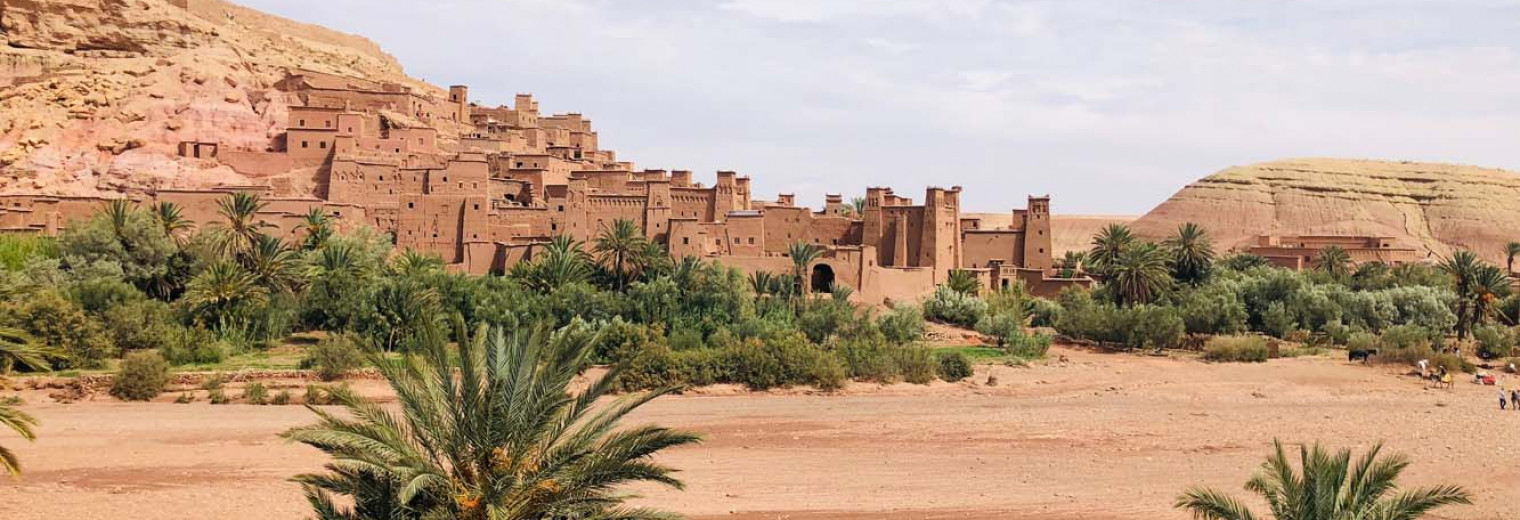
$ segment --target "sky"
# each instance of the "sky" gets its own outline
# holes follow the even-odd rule
[[[1027,194],[1052,194],[1054,213],[1142,215],[1191,181],[1230,166],[1291,157],[1343,157],[1440,161],[1520,170],[1520,0],[639,0],[237,0],[256,9],[369,37],[400,60],[409,74],[438,85],[465,84],[482,105],[510,104],[514,93],[533,93],[545,113],[580,112],[592,119],[603,144],[640,168],[689,169],[709,185],[716,169],[751,175],[757,200],[795,192],[799,204],[820,207],[825,193],[861,196],[866,186],[891,186],[900,194],[921,200],[924,186],[963,186],[963,211],[1001,212],[1023,206]]]

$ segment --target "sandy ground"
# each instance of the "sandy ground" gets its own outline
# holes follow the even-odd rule
[[[1262,365],[1210,365],[1188,360],[1086,352],[1057,347],[1051,355],[1068,359],[1030,368],[982,367],[973,381],[925,386],[856,384],[833,396],[795,390],[758,394],[720,387],[655,402],[635,418],[692,429],[705,434],[706,443],[665,454],[661,460],[682,469],[688,490],[643,489],[641,503],[681,512],[698,519],[1124,519],[1185,519],[1169,505],[1182,489],[1200,482],[1236,492],[1267,453],[1274,436],[1291,442],[1321,440],[1340,446],[1365,447],[1379,440],[1416,459],[1405,484],[1460,483],[1474,492],[1475,505],[1445,509],[1439,519],[1517,518],[1520,501],[1520,412],[1498,412],[1495,389],[1462,383],[1452,390],[1427,390],[1415,379],[1329,357],[1276,360]],[[30,394],[25,408],[43,420],[39,442],[29,444],[0,435],[22,458],[27,472],[22,481],[0,479],[0,518],[296,519],[309,516],[299,491],[287,477],[321,467],[317,451],[282,441],[275,434],[312,418],[299,406],[128,404],[105,399],[64,405]]]

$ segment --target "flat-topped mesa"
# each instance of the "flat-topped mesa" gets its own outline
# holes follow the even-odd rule
[[[1514,230],[1520,227],[1520,175],[1498,169],[1431,163],[1322,158],[1283,160],[1228,168],[1190,184],[1132,224],[1136,233],[1150,239],[1163,239],[1185,222],[1194,222],[1210,232],[1218,249],[1249,250],[1261,236],[1298,237],[1387,237],[1401,246],[1418,250],[1420,257],[1442,258],[1459,249],[1471,249],[1491,262],[1505,262],[1505,244],[1515,239]]]

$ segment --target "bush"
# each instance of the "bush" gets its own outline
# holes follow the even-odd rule
[[[1474,331],[1473,335],[1479,346],[1478,354],[1481,359],[1488,359],[1506,358],[1514,355],[1516,340],[1514,332],[1506,327],[1496,325],[1480,326]]]
[[[780,335],[763,341],[756,339],[738,346],[728,348],[724,354],[724,364],[733,370],[733,382],[744,384],[755,391],[798,384],[810,384],[823,389],[840,388],[847,373],[838,358],[810,344],[798,333]]]
[[[968,357],[962,353],[958,352],[950,352],[946,353],[941,353],[937,356],[938,362],[938,372],[939,378],[948,382],[957,382],[965,379],[973,375],[973,367]]]
[[[1270,352],[1267,339],[1260,336],[1215,336],[1209,340],[1204,349],[1203,359],[1215,362],[1264,362],[1268,359]]]
[[[302,400],[303,403],[309,405],[323,405],[328,404],[329,398],[327,394],[323,388],[317,385],[307,385]]]
[[[1022,321],[1019,315],[1012,313],[989,315],[982,318],[976,325],[976,329],[979,333],[989,336],[995,340],[999,348],[1006,348],[1010,343],[1015,342],[1020,338],[1025,335]]]
[[[1030,300],[1029,310],[1030,324],[1033,327],[1054,327],[1058,321],[1062,310],[1061,306],[1054,301],[1043,298],[1034,298]]]
[[[217,338],[215,333],[200,327],[176,327],[167,335],[167,341],[160,351],[169,362],[177,366],[195,364],[207,365],[220,363],[226,359],[232,349],[227,343]]]
[[[364,358],[355,338],[346,334],[328,336],[308,349],[300,364],[301,369],[313,370],[322,381],[335,381],[343,378],[347,373],[363,366]]]
[[[1443,339],[1442,335],[1436,331],[1412,324],[1393,326],[1385,331],[1381,337],[1381,342],[1388,347],[1394,349],[1422,349],[1428,352]]]
[[[1368,351],[1378,349],[1380,345],[1380,340],[1376,335],[1365,332],[1357,332],[1349,335],[1346,342],[1347,349],[1354,352],[1361,351]]]
[[[282,390],[276,394],[270,401],[270,404],[282,406],[290,404],[292,400],[292,394],[287,390]]]
[[[144,299],[110,307],[104,313],[105,328],[118,349],[125,351],[160,349],[167,345],[178,327],[172,320],[172,311],[168,304],[155,300]]]
[[[921,347],[903,347],[891,350],[897,359],[897,364],[905,382],[916,384],[928,384],[935,379],[937,371],[937,362],[929,349]]]
[[[932,296],[923,303],[923,314],[929,319],[940,322],[967,327],[973,327],[987,312],[987,303],[974,295],[957,292],[945,286],[938,286]]]
[[[1043,334],[1034,334],[1032,335],[1022,335],[1008,345],[1006,351],[1012,356],[1023,359],[1037,359],[1045,357],[1054,340],[1051,336]]]
[[[897,304],[890,311],[882,315],[878,322],[878,327],[887,341],[893,344],[901,345],[916,342],[922,340],[926,328],[924,315],[919,307],[907,304]]]
[[[224,374],[216,373],[202,382],[201,387],[204,390],[216,390],[221,388],[228,380]]]
[[[210,404],[217,405],[221,405],[230,403],[230,399],[220,387],[209,391],[208,398]]]
[[[76,303],[61,296],[55,291],[43,291],[29,295],[25,302],[8,317],[0,315],[0,319],[7,319],[16,326],[26,331],[41,343],[60,349],[66,357],[54,363],[54,368],[63,369],[69,368],[92,369],[103,367],[106,359],[116,356],[116,350],[99,321],[87,315]]]
[[[143,351],[130,354],[123,360],[120,371],[116,374],[109,395],[128,401],[148,401],[158,396],[169,382],[169,365],[157,352]]]
[[[251,382],[245,387],[242,398],[250,404],[261,405],[268,404],[268,390],[261,382]]]
[[[188,392],[183,392],[178,396],[174,402],[176,404],[189,404],[193,402],[194,398],[192,394]]]

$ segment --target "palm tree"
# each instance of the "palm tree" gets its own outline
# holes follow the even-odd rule
[[[1069,271],[1067,278],[1071,277],[1082,270],[1087,261],[1086,252],[1080,251],[1070,250],[1065,252],[1060,264],[1063,271]]]
[[[304,275],[313,283],[326,283],[335,288],[364,277],[370,273],[370,265],[349,242],[335,242],[317,251],[312,259],[307,262]]]
[[[957,269],[950,271],[945,284],[949,289],[962,294],[974,295],[980,292],[981,288],[981,283],[971,271]]]
[[[853,197],[850,201],[848,208],[851,212],[852,216],[856,218],[862,218],[867,204],[867,199],[863,197]]]
[[[1087,255],[1087,260],[1093,272],[1103,276],[1108,276],[1110,267],[1116,262],[1121,254],[1135,241],[1135,237],[1129,228],[1121,224],[1108,224],[1092,239],[1092,247]]]
[[[793,277],[798,285],[795,295],[804,295],[808,287],[806,283],[808,271],[814,261],[822,256],[823,249],[817,246],[798,241],[790,244],[788,248],[788,255],[793,263]]]
[[[303,233],[301,248],[305,250],[315,250],[325,246],[334,234],[331,219],[327,213],[320,207],[313,207],[303,216],[297,229]]]
[[[1506,245],[1507,264],[1506,273],[1512,275],[1514,274],[1514,264],[1516,256],[1520,254],[1520,242],[1509,242]]]
[[[392,259],[389,266],[389,271],[397,275],[409,278],[444,271],[445,264],[441,258],[435,255],[421,253],[411,249],[407,249],[399,255]]]
[[[1456,330],[1459,339],[1465,339],[1471,328],[1473,319],[1472,308],[1475,282],[1485,263],[1470,251],[1462,250],[1454,253],[1452,257],[1442,261],[1439,267],[1453,278],[1453,284],[1458,300],[1457,316],[1458,320]]]
[[[591,276],[590,261],[580,242],[567,235],[556,235],[531,262],[520,263],[513,267],[512,276],[538,292],[548,292],[569,284],[586,282]]]
[[[1476,327],[1481,325],[1495,312],[1498,302],[1510,294],[1510,278],[1496,266],[1483,264],[1474,275],[1470,288],[1472,304],[1471,312],[1472,316],[1470,327]]]
[[[51,358],[60,358],[64,356],[63,351],[43,344],[21,329],[0,326],[0,376],[8,374],[17,366],[35,371],[50,371],[51,367],[48,361]]]
[[[643,233],[635,223],[626,219],[617,219],[610,228],[604,228],[595,241],[594,249],[600,263],[614,275],[617,290],[625,289],[629,280],[636,272],[635,266],[640,262],[635,258],[644,252],[647,240]]]
[[[258,194],[247,192],[233,192],[218,202],[218,213],[224,221],[218,222],[214,232],[215,244],[221,253],[245,261],[249,252],[256,244],[257,236],[263,234],[261,230],[273,225],[258,219],[257,214],[267,205]]]
[[[183,300],[191,309],[196,320],[202,324],[215,327],[222,327],[229,324],[229,320],[242,306],[260,304],[267,301],[267,291],[259,285],[256,277],[236,264],[224,260],[211,265],[207,270],[198,275],[189,282]]]
[[[1380,458],[1381,444],[1375,445],[1352,466],[1351,450],[1341,450],[1332,454],[1317,445],[1300,447],[1300,470],[1296,471],[1290,462],[1280,441],[1274,441],[1275,452],[1246,484],[1245,489],[1264,497],[1274,519],[1282,520],[1414,520],[1439,507],[1457,504],[1471,504],[1469,495],[1462,487],[1449,485],[1414,489],[1390,496],[1397,488],[1397,479],[1410,464],[1410,460],[1400,454]],[[1175,507],[1189,511],[1197,520],[1252,520],[1259,518],[1242,501],[1212,489],[1196,487],[1187,491],[1176,500]]]
[[[1206,230],[1194,223],[1190,222],[1180,225],[1177,231],[1164,242],[1171,253],[1173,274],[1178,281],[1197,284],[1207,277],[1215,257],[1211,239]]]
[[[123,237],[126,227],[137,211],[137,206],[132,201],[125,199],[112,199],[105,202],[101,210],[110,223],[115,237],[119,240],[123,240]]]
[[[1346,250],[1336,245],[1330,245],[1321,250],[1313,259],[1312,268],[1316,271],[1324,273],[1337,280],[1343,279],[1351,273],[1352,260]]]
[[[0,401],[0,424],[17,433],[25,440],[32,441],[36,438],[32,428],[38,424],[35,418],[21,411],[14,406]],[[7,473],[13,476],[18,476],[22,470],[14,452],[0,444],[0,467]]]
[[[1124,305],[1144,304],[1149,303],[1166,290],[1171,280],[1168,254],[1163,250],[1151,242],[1139,242],[1126,247],[1115,261],[1110,264],[1107,283],[1113,284],[1120,303]]]
[[[299,260],[295,252],[288,248],[284,242],[278,238],[261,234],[256,237],[252,249],[248,252],[247,269],[253,276],[256,284],[272,294],[294,292],[301,280],[297,268]]]
[[[337,415],[309,405],[319,422],[287,431],[284,437],[318,448],[331,456],[326,473],[297,476],[319,519],[546,519],[601,518],[653,519],[670,517],[654,510],[625,508],[620,486],[638,483],[653,483],[680,489],[683,484],[672,476],[674,470],[651,459],[662,450],[700,442],[698,435],[657,426],[618,428],[621,420],[645,404],[672,391],[668,389],[610,398],[620,368],[615,368],[572,393],[572,384],[590,362],[594,335],[579,327],[555,331],[540,327],[506,333],[481,326],[472,337],[461,329],[457,356],[451,354],[445,332],[424,330],[402,364],[374,359],[398,398],[399,413],[370,402],[346,389],[333,390],[333,397],[346,411]]]
[[[181,207],[173,202],[163,201],[150,207],[150,212],[165,234],[174,240],[178,246],[183,247],[188,239],[187,232],[193,227],[193,223],[183,217]]]

